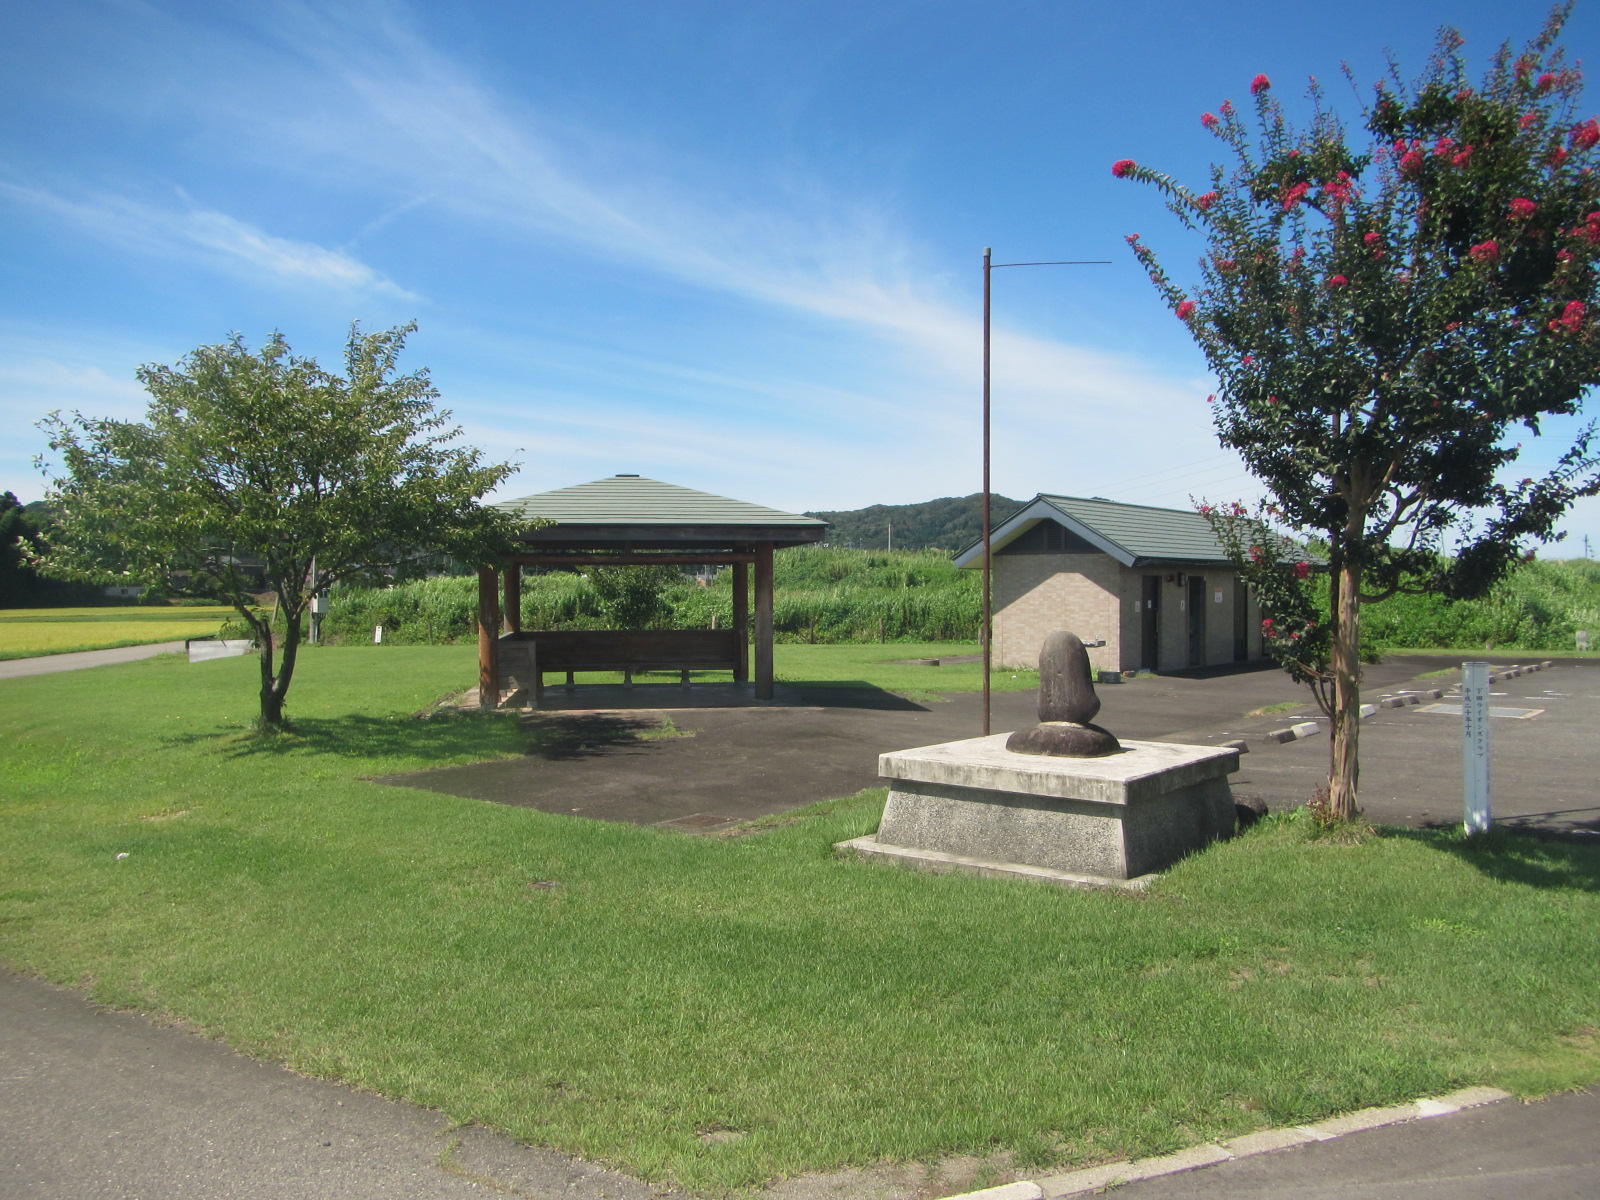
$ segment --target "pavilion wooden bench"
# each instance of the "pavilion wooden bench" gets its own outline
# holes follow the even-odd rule
[[[519,631],[499,638],[500,694],[508,699],[525,692],[535,707],[543,695],[545,673],[566,672],[566,688],[572,689],[577,671],[622,671],[625,687],[632,687],[634,674],[647,671],[679,671],[681,685],[688,687],[690,671],[730,670],[739,683],[748,679],[746,647],[743,630],[593,630]]]

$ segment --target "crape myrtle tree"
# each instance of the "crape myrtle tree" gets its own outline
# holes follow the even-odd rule
[[[1576,498],[1600,492],[1589,427],[1548,472],[1516,478],[1522,430],[1538,435],[1543,419],[1578,413],[1585,390],[1600,379],[1600,340],[1595,326],[1596,264],[1600,256],[1600,123],[1579,113],[1581,74],[1565,61],[1558,39],[1570,7],[1561,7],[1521,54],[1503,45],[1480,82],[1469,78],[1459,33],[1445,28],[1422,76],[1408,85],[1394,66],[1361,106],[1361,128],[1348,131],[1312,80],[1309,122],[1298,128],[1287,119],[1264,74],[1252,81],[1253,130],[1229,102],[1199,120],[1230,151],[1231,163],[1213,166],[1209,188],[1198,192],[1129,159],[1113,164],[1113,174],[1155,185],[1180,221],[1206,239],[1198,283],[1188,289],[1172,281],[1136,234],[1128,239],[1151,278],[1203,351],[1220,385],[1212,400],[1218,436],[1267,487],[1272,499],[1249,514],[1227,505],[1209,514],[1270,607],[1267,645],[1327,699],[1331,720],[1330,811],[1335,818],[1354,819],[1357,809],[1361,605],[1407,590],[1464,598],[1482,594],[1552,529]],[[1273,529],[1327,544],[1328,627],[1285,574],[1294,568],[1266,550]]]
[[[60,461],[49,498],[59,518],[41,566],[60,577],[140,583],[171,594],[220,600],[235,607],[260,645],[260,726],[267,730],[284,726],[284,705],[302,638],[302,622],[314,592],[351,578],[404,577],[424,572],[429,556],[443,554],[471,563],[491,561],[508,547],[512,529],[508,516],[478,501],[512,472],[509,463],[486,463],[477,449],[459,447],[426,370],[399,376],[395,364],[413,324],[378,333],[349,332],[342,377],[294,354],[278,332],[253,354],[236,333],[227,344],[198,347],[175,366],[144,366],[137,374],[152,398],[143,423],[53,415],[40,423]],[[255,607],[262,586],[273,594],[284,631],[276,652],[272,621]]]

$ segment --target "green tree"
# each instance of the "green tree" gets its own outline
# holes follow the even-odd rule
[[[598,608],[614,629],[644,629],[662,625],[672,614],[672,604],[665,594],[666,590],[683,579],[681,571],[673,566],[624,566],[591,568],[588,580],[595,594]]]
[[[1253,134],[1229,102],[1200,120],[1232,152],[1232,164],[1213,166],[1210,187],[1201,193],[1126,159],[1112,173],[1156,185],[1179,220],[1206,239],[1198,286],[1187,291],[1172,281],[1136,234],[1127,239],[1173,310],[1186,323],[1220,382],[1213,412],[1220,439],[1273,494],[1256,519],[1328,546],[1328,680],[1332,690],[1330,785],[1332,814],[1349,820],[1357,813],[1361,605],[1409,589],[1459,598],[1481,595],[1522,557],[1530,543],[1551,540],[1555,524],[1577,498],[1600,492],[1589,427],[1546,474],[1506,483],[1520,454],[1517,426],[1537,435],[1545,417],[1578,413],[1585,390],[1600,379],[1600,342],[1594,319],[1600,239],[1600,123],[1575,111],[1583,81],[1558,44],[1569,8],[1559,8],[1522,54],[1504,45],[1474,87],[1455,31],[1446,28],[1422,76],[1408,86],[1393,63],[1352,134],[1311,84],[1312,118],[1303,129],[1290,124],[1263,74],[1252,82],[1257,131]],[[1280,639],[1309,618],[1302,607],[1273,617]]]
[[[352,579],[419,574],[429,551],[481,563],[504,551],[511,531],[506,516],[477,502],[513,470],[508,463],[483,463],[480,451],[450,445],[457,436],[426,372],[395,375],[396,360],[414,324],[370,335],[353,326],[347,343],[344,376],[327,373],[312,359],[295,357],[279,333],[253,354],[237,334],[226,344],[199,347],[174,366],[145,366],[137,374],[152,397],[144,423],[51,416],[41,423],[61,464],[49,498],[58,515],[44,569],[68,578],[101,579],[109,575],[181,595],[219,599],[232,605],[255,633],[260,653],[260,723],[264,729],[280,727],[312,592]],[[256,595],[264,589],[275,595],[284,634],[277,648],[269,619],[257,612]]]
[[[0,607],[18,607],[33,595],[35,581],[28,561],[39,551],[41,545],[37,530],[33,528],[21,503],[11,491],[0,492]]]

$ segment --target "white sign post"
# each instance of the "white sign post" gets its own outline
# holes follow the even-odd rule
[[[1485,662],[1465,662],[1462,669],[1463,753],[1464,788],[1464,820],[1466,832],[1470,835],[1486,832],[1491,824],[1489,722],[1489,665]]]

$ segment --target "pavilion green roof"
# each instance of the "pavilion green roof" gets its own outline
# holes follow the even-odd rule
[[[733,538],[790,543],[820,541],[828,524],[817,519],[635,475],[620,475],[502,502],[495,507],[525,519],[542,519],[555,523],[528,536],[537,540],[568,540],[585,534],[598,537],[661,536],[678,540],[699,536]]]

